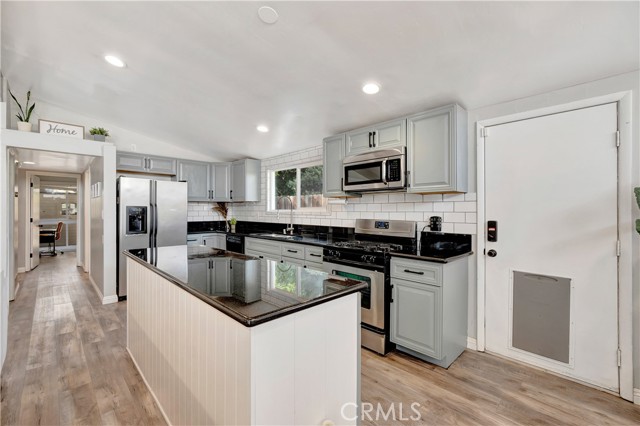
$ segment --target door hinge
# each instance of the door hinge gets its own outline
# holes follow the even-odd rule
[[[489,136],[489,131],[488,127],[483,127],[482,130],[482,136],[485,138]]]
[[[621,244],[620,240],[617,240],[616,245],[616,256],[619,257],[621,256]]]
[[[620,132],[618,131],[616,131],[616,147],[620,147]]]
[[[622,357],[621,350],[619,347],[617,350],[617,366],[620,367],[621,367],[622,363]]]

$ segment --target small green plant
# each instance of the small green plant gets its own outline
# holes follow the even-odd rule
[[[27,99],[26,104],[24,110],[13,93],[9,90],[11,96],[19,108],[19,112],[16,116],[20,122],[29,122],[32,113],[34,109],[36,104],[34,102],[29,108],[30,95],[30,91],[27,92]]]
[[[232,225],[236,225],[237,223],[237,219],[235,218],[231,218],[229,222],[231,226]]]
[[[90,129],[89,132],[92,135],[101,135],[106,136],[104,137],[110,136],[108,130],[101,127],[94,127]]]

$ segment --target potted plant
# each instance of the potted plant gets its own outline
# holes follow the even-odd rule
[[[236,232],[236,229],[237,219],[232,217],[229,222],[230,224],[232,234]]]
[[[640,187],[635,187],[634,190],[635,195],[637,204],[640,209]],[[636,230],[640,235],[640,219],[636,219]]]
[[[93,140],[96,141],[102,141],[104,142],[106,137],[110,136],[108,130],[101,127],[94,127],[90,129],[89,133],[93,136]]]
[[[30,132],[32,129],[32,123],[29,123],[30,118],[33,111],[35,107],[35,102],[29,108],[30,95],[30,91],[27,92],[27,99],[26,104],[24,109],[10,90],[9,91],[11,96],[19,108],[19,113],[15,115],[18,119],[18,130],[23,131]]]

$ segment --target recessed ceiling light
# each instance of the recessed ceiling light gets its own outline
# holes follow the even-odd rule
[[[379,92],[380,88],[379,84],[373,83],[367,83],[362,87],[362,91],[367,94],[375,94]]]
[[[33,165],[37,164],[35,162],[27,161],[23,161],[22,164],[29,165]]]
[[[256,129],[260,132],[265,133],[269,131],[269,128],[267,126],[263,125],[258,125]]]
[[[115,56],[110,55],[106,55],[104,58],[107,62],[114,66],[121,68],[125,67],[125,63],[119,58]]]
[[[266,6],[263,6],[258,9],[258,15],[261,20],[265,23],[269,24],[273,24],[277,21],[279,17],[277,11],[274,9],[270,7]]]

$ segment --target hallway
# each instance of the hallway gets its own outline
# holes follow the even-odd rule
[[[14,302],[10,304],[8,351],[2,377],[2,425],[70,424],[141,424],[148,425],[165,424],[163,418],[126,351],[126,303],[102,305],[85,273],[76,267],[76,258],[74,252],[52,258],[42,257],[40,266],[31,272],[20,275],[21,287]]]

